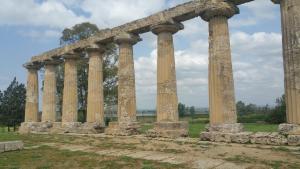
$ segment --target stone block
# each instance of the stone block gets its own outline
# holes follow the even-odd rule
[[[287,142],[288,140],[288,145],[296,146],[300,146],[300,135],[288,135]]]
[[[206,127],[207,131],[211,132],[215,132],[232,133],[236,133],[243,132],[244,130],[244,128],[242,124],[238,123],[233,123],[235,124],[225,124],[213,125],[209,125]]]
[[[278,132],[283,135],[290,135],[288,134],[295,135],[300,135],[300,126],[296,124],[291,124],[283,123],[285,124],[280,124],[278,128]]]
[[[7,142],[4,142],[4,152],[10,151],[21,150],[24,148],[24,145],[22,141],[11,141]]]
[[[200,140],[203,141],[211,141],[211,133],[209,132],[201,132],[200,135]]]
[[[239,143],[243,144],[250,143],[250,138],[253,133],[251,132],[240,132],[242,133],[237,133],[231,134],[231,142],[234,143]]]
[[[140,134],[139,130],[138,130],[140,127],[139,123],[136,122],[126,123],[110,122],[108,127],[105,130],[105,134],[109,135],[126,136],[132,135],[136,135]]]
[[[92,123],[86,123],[82,124],[80,133],[83,134],[92,134],[103,133],[105,128],[105,125],[104,124]]]
[[[186,122],[156,122],[153,129],[149,130],[148,131],[146,134],[147,137],[157,137],[170,138],[187,137],[188,135],[188,123]]]
[[[278,134],[280,133],[274,132],[273,133],[267,132],[258,132],[252,135],[250,140],[252,144],[257,144],[274,145],[283,145],[287,144],[287,138],[283,135]]]

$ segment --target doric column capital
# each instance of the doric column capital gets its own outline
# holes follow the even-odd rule
[[[179,30],[183,30],[184,29],[184,25],[180,23],[176,22],[164,22],[166,23],[161,23],[151,26],[151,30],[154,34],[158,35],[160,33],[165,32],[169,32],[173,34],[177,33]]]
[[[280,4],[281,0],[270,0],[275,4]]]
[[[29,62],[31,63],[26,63],[22,66],[25,68],[29,70],[33,70],[37,71],[43,66],[39,63],[35,63]]]
[[[67,53],[63,55],[62,54],[62,58],[66,60],[76,60],[80,59],[80,55],[76,53]]]
[[[208,22],[209,21],[214,17],[220,16],[224,16],[228,18],[231,18],[233,15],[238,14],[239,14],[239,8],[234,4],[230,2],[209,2],[211,3],[207,6],[211,6],[203,12],[200,12],[200,15],[202,19]]]
[[[92,52],[97,52],[104,53],[106,49],[104,45],[100,44],[91,44],[93,45],[89,45],[86,49],[86,51],[88,54]]]
[[[119,45],[124,43],[128,43],[133,45],[142,40],[139,36],[139,35],[134,34],[130,33],[122,32],[124,33],[121,33],[114,38],[115,43],[117,43]]]

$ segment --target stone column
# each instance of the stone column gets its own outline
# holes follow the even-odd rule
[[[103,85],[103,60],[105,49],[103,46],[99,45],[95,45],[88,48],[87,47],[87,51],[89,58],[89,64],[88,85],[88,91],[87,112],[87,123],[95,123],[95,124],[103,126],[104,124],[104,106]]]
[[[225,130],[229,132],[236,131],[236,132],[240,131],[242,127],[237,123],[237,119],[235,99],[234,85],[232,65],[231,57],[230,40],[228,25],[228,19],[238,12],[238,8],[232,4],[225,2],[215,4],[215,7],[207,10],[201,14],[202,19],[209,22],[209,98],[210,120],[210,125],[212,130]]]
[[[174,53],[173,34],[174,34],[185,27],[181,23],[177,23],[172,21],[152,26],[151,29],[154,34],[157,35],[157,71],[157,121],[155,124],[153,129],[148,131],[147,135],[151,137],[166,137],[171,138],[182,137],[187,136],[188,126],[187,122],[179,122],[178,107],[177,86],[176,81],[175,58]]]
[[[137,42],[141,40],[139,36],[134,34],[127,33],[123,33],[117,36],[116,36],[114,40],[118,44],[119,48],[119,52],[118,75],[118,123],[113,122],[109,124],[109,128],[105,131],[107,134],[118,135],[131,135],[138,134],[137,128],[139,127],[136,122],[136,101],[135,82],[135,78],[133,52],[133,45],[137,43]]]
[[[56,69],[57,65],[61,62],[53,60],[48,60],[50,61],[45,61],[45,68],[43,96],[43,107],[42,118],[42,122],[55,122],[57,121],[56,108],[56,90],[57,92],[56,85]]]
[[[77,84],[77,61],[80,57],[76,54],[66,54],[62,57],[65,59],[64,83],[63,96],[63,102],[62,119],[62,123],[72,123],[77,122],[78,114],[78,105]]]
[[[39,112],[39,94],[38,75],[38,70],[39,70],[41,66],[40,65],[32,64],[27,64],[23,66],[28,70],[27,84],[26,95],[25,115],[25,122],[39,122],[38,114]]]
[[[282,29],[283,47],[284,76],[285,78],[285,92],[286,108],[287,122],[290,124],[300,125],[300,0],[272,0],[275,4],[280,4],[281,10]]]
[[[157,102],[157,122],[162,122],[167,121],[172,122],[176,122],[179,120],[178,109],[178,104],[177,89],[176,80],[175,59],[174,54],[173,35],[180,30],[183,29],[183,25],[178,23],[166,23],[162,24],[156,25],[152,27],[152,32],[157,35],[158,40],[157,43]]]

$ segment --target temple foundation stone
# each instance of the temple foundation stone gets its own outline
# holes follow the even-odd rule
[[[139,124],[137,123],[136,114],[136,103],[135,80],[134,64],[133,53],[133,45],[137,43],[137,42],[141,40],[139,36],[134,34],[126,33],[122,33],[115,37],[115,42],[119,45],[119,49],[118,82],[118,122],[110,122],[108,127],[105,131],[106,134],[113,135],[132,135],[139,134],[138,127],[139,129]]]
[[[173,22],[173,21],[152,26],[152,32],[158,37],[157,43],[158,47],[157,56],[157,121],[154,125],[154,129],[148,131],[147,135],[151,137],[170,137],[168,138],[184,137],[188,135],[188,126],[187,122],[179,122],[178,105],[177,86],[176,81],[175,58],[174,53],[173,34],[174,34],[185,27],[180,23]]]

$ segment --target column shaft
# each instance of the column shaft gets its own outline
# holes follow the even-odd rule
[[[63,99],[63,107],[62,118],[62,122],[77,122],[78,114],[78,104],[77,85],[77,60],[74,58],[65,58],[65,69],[64,80]]]
[[[43,92],[43,105],[42,122],[54,122],[57,120],[56,111],[56,65],[52,64],[46,64],[45,69],[44,87]]]
[[[283,45],[284,75],[285,73],[285,94],[286,104],[287,122],[294,124],[300,124],[300,10],[299,12],[300,6],[300,1],[296,0],[280,0],[281,7],[282,23]]]
[[[38,106],[39,102],[39,94],[38,89],[39,91],[38,78],[38,74],[37,69],[34,69],[28,68],[27,87],[26,96],[25,115],[25,122],[38,122],[38,114],[39,110]]]
[[[90,123],[95,123],[104,124],[104,106],[103,85],[103,57],[104,53],[99,51],[98,52],[96,48],[95,50],[89,51],[88,50],[89,58],[89,65],[88,86],[88,93],[87,114],[87,122]]]
[[[157,122],[164,121],[168,121],[177,122],[179,117],[178,116],[178,103],[177,90],[176,79],[175,62],[174,51],[173,40],[173,36],[171,32],[159,32],[158,36],[157,71]]]
[[[119,43],[119,63],[118,68],[119,66],[118,75],[118,122],[120,123],[135,122],[136,120],[136,103],[135,82],[134,64],[133,55],[133,45],[130,43],[123,42]]]
[[[236,108],[235,103],[234,86],[232,66],[231,57],[230,40],[228,26],[228,18],[224,16],[216,16],[209,20],[209,95],[210,117],[210,123],[214,125],[215,124],[232,124],[237,122]]]

